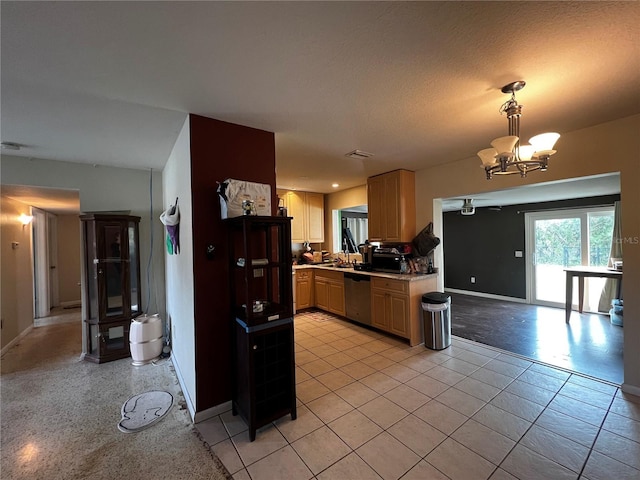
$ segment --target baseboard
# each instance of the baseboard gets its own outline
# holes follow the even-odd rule
[[[628,383],[623,383],[621,386],[621,390],[625,393],[640,397],[640,387],[632,385],[626,384]]]
[[[445,288],[445,292],[461,294],[465,295],[474,296],[493,299],[500,300],[509,301],[517,303],[527,303],[525,299],[514,297],[498,295],[481,292],[461,290],[457,289]]]
[[[178,363],[177,364],[175,356],[171,355],[170,359],[173,366],[181,389],[185,399],[185,402],[191,418],[193,422],[196,414],[195,408],[187,390],[185,382]]]
[[[81,300],[78,300],[74,301],[70,301],[60,302],[60,307],[65,308],[80,308],[82,305]]]
[[[194,423],[202,422],[221,414],[232,409],[232,401],[230,400],[228,401],[200,412],[197,412],[195,416]]]
[[[30,333],[33,328],[33,325],[32,325],[28,327],[16,337],[12,340],[4,347],[0,350],[0,357],[5,355],[5,354],[9,349],[15,345],[20,342],[21,339]]]

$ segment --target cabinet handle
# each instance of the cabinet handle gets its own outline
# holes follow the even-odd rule
[[[258,346],[257,345],[253,345],[253,350],[257,350],[258,348]]]

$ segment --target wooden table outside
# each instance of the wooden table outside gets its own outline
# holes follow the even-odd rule
[[[616,291],[616,298],[620,298],[621,294],[622,278],[622,271],[612,270],[606,267],[574,266],[576,267],[569,267],[564,269],[566,273],[566,302],[565,306],[566,316],[566,322],[569,323],[572,310],[573,286],[573,281],[574,277],[578,277],[579,298],[578,301],[579,312],[582,313],[583,309],[584,291],[584,281],[585,277],[593,277],[618,279]]]

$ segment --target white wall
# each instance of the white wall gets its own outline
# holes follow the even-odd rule
[[[479,158],[475,157],[433,167],[416,172],[416,217],[418,228],[433,220],[436,235],[441,236],[441,204],[437,199],[465,196],[523,185],[617,172],[620,172],[624,271],[623,293],[624,301],[624,380],[623,389],[636,395],[640,395],[640,297],[637,293],[640,282],[640,214],[638,210],[640,197],[640,115],[636,115],[572,132],[564,132],[556,147],[559,152],[550,159],[548,172],[533,172],[525,180],[515,175],[486,180]],[[442,265],[442,247],[436,250],[436,265]],[[440,282],[438,288],[443,288]]]
[[[132,215],[140,216],[140,257],[142,292],[142,307],[149,313],[158,313],[165,318],[165,293],[163,239],[163,226],[159,219],[162,210],[162,176],[161,172],[100,166],[2,155],[0,159],[2,172],[2,185],[20,185],[72,189],[79,190],[80,200],[81,212],[116,210],[130,210]],[[153,252],[150,270],[148,268],[152,237],[153,232]],[[150,195],[153,191],[153,213],[150,221]],[[150,301],[146,300],[150,292]]]
[[[180,254],[169,255],[164,248],[167,285],[166,309],[172,332],[172,358],[192,419],[195,417],[196,407],[195,327],[194,312],[194,291],[192,227],[191,171],[189,118],[187,118],[163,171],[163,187],[165,208],[174,203],[177,196],[180,215]]]
[[[33,299],[33,267],[31,253],[31,225],[24,226],[18,221],[20,214],[30,215],[30,206],[2,196],[0,208],[0,282],[1,289],[0,304],[2,324],[0,331],[1,343],[3,351],[12,345],[31,329],[34,320]],[[13,247],[12,242],[18,242],[17,248]]]

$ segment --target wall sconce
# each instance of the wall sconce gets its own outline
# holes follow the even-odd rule
[[[31,223],[33,219],[33,216],[24,214],[22,214],[19,216],[19,220],[21,224],[22,222],[23,227]]]

